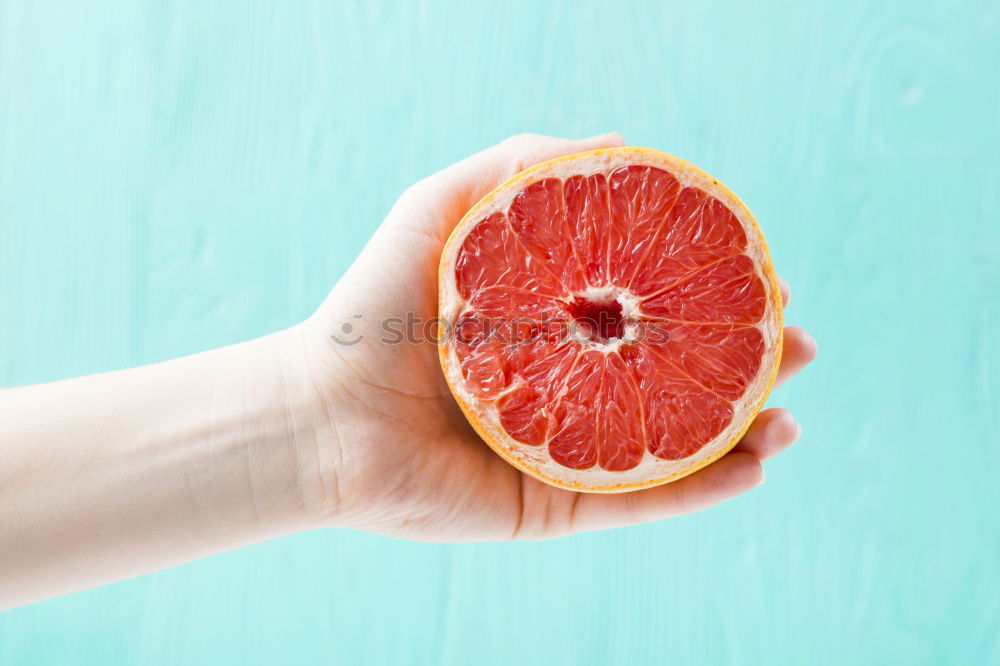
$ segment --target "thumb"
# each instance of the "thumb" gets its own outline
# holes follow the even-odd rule
[[[562,156],[585,151],[624,145],[624,140],[617,131],[576,140],[527,133],[515,135],[494,146],[466,158],[418,182],[407,190],[394,208],[391,217],[399,219],[408,225],[419,223],[424,232],[444,240],[464,213],[487,193],[518,172],[535,164]]]

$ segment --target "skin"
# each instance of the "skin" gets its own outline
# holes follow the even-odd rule
[[[539,539],[650,522],[700,510],[748,491],[763,480],[762,462],[797,440],[800,429],[787,409],[763,410],[736,448],[715,463],[675,483],[619,495],[583,494],[551,487],[520,473],[497,456],[474,433],[449,394],[433,342],[389,344],[380,341],[385,317],[436,316],[436,273],[441,250],[453,226],[480,197],[520,169],[557,156],[623,144],[620,134],[612,133],[577,141],[522,134],[466,159],[414,185],[402,195],[364,250],[313,316],[295,327],[256,340],[160,364],[0,392],[0,609],[131,577],[282,534],[320,527],[355,528],[407,539],[438,541]],[[815,357],[815,343],[804,330],[788,327],[778,384],[797,373]],[[333,343],[333,335],[360,340],[353,346]]]

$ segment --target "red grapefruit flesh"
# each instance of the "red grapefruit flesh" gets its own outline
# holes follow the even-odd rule
[[[560,487],[593,492],[617,492],[665,483],[704,467],[734,446],[758,412],[771,389],[780,359],[782,308],[776,276],[760,229],[743,203],[716,180],[681,159],[648,149],[627,147],[595,151],[552,160],[522,172],[483,198],[458,224],[442,254],[440,272],[440,311],[448,332],[440,346],[441,365],[456,400],[475,429],[494,450],[525,473]]]

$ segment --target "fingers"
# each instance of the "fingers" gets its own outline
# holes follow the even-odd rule
[[[784,332],[784,342],[781,362],[776,380],[775,387],[779,386],[785,381],[799,372],[815,358],[817,353],[817,347],[815,339],[803,329],[798,327],[785,327]],[[790,299],[790,289],[788,283],[779,276],[778,280],[782,298],[783,306],[787,307]]]
[[[463,193],[468,208],[489,191],[518,172],[540,162],[566,155],[592,150],[623,145],[624,141],[620,133],[612,132],[577,140],[573,140],[534,134],[522,134],[514,136],[488,149],[474,155],[429,178],[437,187]]]
[[[763,461],[777,454],[795,442],[802,431],[789,410],[781,408],[773,408],[764,411],[759,414],[734,450],[749,453],[755,456],[758,460]]]
[[[617,495],[580,495],[572,518],[571,531],[589,531],[651,522],[701,510],[745,493],[763,480],[761,462],[779,453],[797,440],[801,429],[790,412],[782,408],[773,408],[760,413],[739,444],[729,453],[711,465],[681,480],[651,489]]]
[[[534,134],[519,134],[465,159],[419,182],[409,189],[404,197],[406,206],[426,209],[430,207],[444,214],[436,216],[441,227],[434,232],[448,233],[461,216],[485,194],[518,172],[540,162],[562,156],[585,151],[625,145],[622,137],[617,131],[582,139],[573,140]]]
[[[790,412],[782,408],[773,408],[760,413],[741,441],[731,452],[707,467],[678,481],[651,489],[617,495],[581,495],[572,518],[572,531],[589,531],[651,522],[701,510],[745,493],[763,480],[761,462],[779,453],[798,439],[801,429]]]
[[[759,414],[739,444],[729,453],[711,465],[681,480],[651,489],[616,495],[581,495],[576,505],[571,522],[571,531],[590,531],[651,522],[701,510],[743,494],[763,481],[761,462],[779,453],[798,439],[801,430],[790,412],[782,408],[772,408]]]
[[[784,332],[784,341],[781,360],[776,380],[775,388],[799,372],[815,358],[817,353],[817,344],[810,334],[800,327],[785,327]]]
[[[707,467],[689,476],[674,482],[646,490],[610,495],[582,494],[576,504],[572,518],[571,531],[589,531],[651,522],[701,510],[737,496],[751,489],[763,480],[763,472],[759,460],[752,454],[742,451],[733,451]]]

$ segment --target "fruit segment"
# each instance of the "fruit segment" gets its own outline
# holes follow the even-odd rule
[[[581,353],[579,360],[567,379],[565,389],[559,401],[555,406],[554,417],[556,423],[548,447],[552,459],[566,467],[574,469],[584,469],[592,467],[597,461],[598,445],[597,437],[599,410],[595,408],[600,402],[604,379],[604,354],[595,350],[586,350]]]
[[[634,468],[641,460],[648,443],[645,435],[643,398],[632,372],[620,354],[608,354],[606,357],[602,399],[606,409],[599,410],[598,432],[598,464],[603,470],[622,471]]]
[[[497,213],[479,222],[470,232],[462,246],[455,267],[457,285],[460,293],[464,298],[469,299],[479,290],[490,287],[504,287],[542,296],[559,296],[562,292],[561,286],[553,278],[552,274],[531,255],[516,236],[505,215]]]
[[[642,311],[651,316],[680,321],[711,324],[755,324],[762,318],[766,305],[766,295],[763,284],[756,272],[752,261],[747,255],[738,255],[709,264],[695,271],[657,294],[642,301]]]
[[[623,355],[626,364],[632,369],[645,405],[646,447],[652,455],[669,460],[681,459],[691,455],[722,431],[732,418],[732,406],[730,402],[697,383],[658,349],[650,346],[635,345],[629,347]]]
[[[566,214],[563,196],[563,181],[554,178],[533,183],[517,194],[510,206],[508,213],[508,220],[517,240],[533,258],[550,273],[553,284],[558,284],[562,293],[583,289],[586,285],[584,272],[576,257],[574,245],[568,240]]]
[[[513,380],[510,391],[497,401],[501,424],[513,438],[531,445],[541,445],[549,435],[553,426],[552,411],[580,354],[573,344],[535,341],[524,345],[530,352],[513,363],[515,367],[523,358],[525,365],[519,369]]]
[[[661,290],[692,272],[721,259],[742,253],[746,247],[746,235],[737,218],[720,202],[698,189],[689,187],[680,193],[664,225],[660,227],[659,232],[650,242],[650,250],[644,256],[644,261],[637,267],[630,284],[631,291],[640,296],[646,296]]]
[[[611,248],[610,281],[614,285],[628,286],[661,230],[671,222],[670,213],[681,190],[678,180],[662,170],[644,166],[628,166],[614,171],[609,178],[611,222],[608,231],[609,243]]]
[[[573,245],[579,261],[583,267],[587,284],[596,285],[607,283],[609,274],[609,247],[607,230],[611,222],[607,178],[602,174],[594,174],[589,176],[578,175],[568,178],[564,185],[564,192],[566,211],[567,241]]]
[[[752,326],[726,326],[685,324],[667,321],[653,321],[647,323],[646,340],[648,346],[698,384],[726,399],[731,401],[740,398],[758,372],[764,348],[764,339],[759,329]]]

